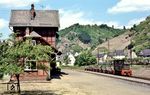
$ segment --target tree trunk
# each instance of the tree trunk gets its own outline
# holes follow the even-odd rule
[[[19,94],[21,90],[20,89],[20,79],[19,81],[20,74],[16,74],[17,82],[17,89]]]

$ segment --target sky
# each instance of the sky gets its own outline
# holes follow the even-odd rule
[[[150,15],[150,0],[0,0],[0,33],[2,33],[2,35],[1,39],[5,39],[9,37],[9,36],[12,32],[10,28],[8,27],[10,18],[11,10],[16,9],[23,9],[30,10],[30,6],[33,2],[35,5],[35,9],[38,10],[59,10],[60,20],[60,29],[63,29],[72,25],[76,23],[78,23],[84,25],[88,24],[92,25],[95,24],[99,25],[102,24],[106,24],[109,26],[115,25],[113,26],[116,28],[123,28],[123,26],[126,26],[128,28],[132,27],[134,23],[135,24],[139,24],[142,21],[148,16]]]

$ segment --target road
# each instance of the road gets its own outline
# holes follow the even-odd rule
[[[60,80],[52,80],[53,83],[53,81],[57,81],[57,83],[60,83],[65,89],[69,89],[72,90],[73,93],[69,95],[71,95],[103,95],[150,95],[150,87],[146,86],[142,86],[134,83],[132,83],[125,81],[117,79],[110,78],[96,75],[81,72],[69,70],[64,70],[62,71],[69,74],[65,76]]]
[[[73,70],[62,70],[65,74],[59,77],[57,77],[53,79],[49,82],[28,82],[30,81],[25,82],[21,82],[21,87],[22,93],[31,93],[33,94],[21,94],[24,95],[33,95],[34,92],[35,93],[34,95],[73,95],[150,95],[150,87],[148,86],[142,85],[144,86],[138,85],[140,84],[133,83],[118,79],[110,78],[98,75],[91,74],[77,71]],[[2,84],[0,84],[0,93],[3,93],[6,89],[6,85]],[[48,94],[42,94],[44,93],[50,93]],[[49,94],[52,93],[54,94]],[[26,91],[28,92],[25,92]]]

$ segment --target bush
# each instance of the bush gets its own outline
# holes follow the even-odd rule
[[[83,50],[83,48],[78,45],[74,45],[70,48],[73,50],[75,51],[73,52],[79,52]]]
[[[76,62],[75,65],[80,66],[92,65],[96,64],[96,57],[93,56],[90,51],[84,51],[76,58]]]

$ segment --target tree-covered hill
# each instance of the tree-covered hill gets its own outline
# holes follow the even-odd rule
[[[78,24],[75,24],[67,28],[63,29],[59,31],[60,39],[58,42],[59,42],[58,47],[63,45],[60,45],[64,43],[64,40],[62,39],[66,39],[69,45],[70,49],[74,49],[73,50],[77,48],[89,48],[93,49],[97,47],[100,44],[104,42],[108,39],[114,38],[115,37],[119,35],[124,33],[126,31],[122,29],[115,29],[112,27],[107,26],[106,24],[98,25],[94,24],[96,25],[81,25],[77,23]]]
[[[131,29],[132,32],[134,32],[134,37],[133,35],[132,43],[131,43],[133,46],[133,50],[137,53],[138,53],[142,50],[146,49],[150,49],[150,16],[148,17],[142,22],[138,25],[134,25]]]

